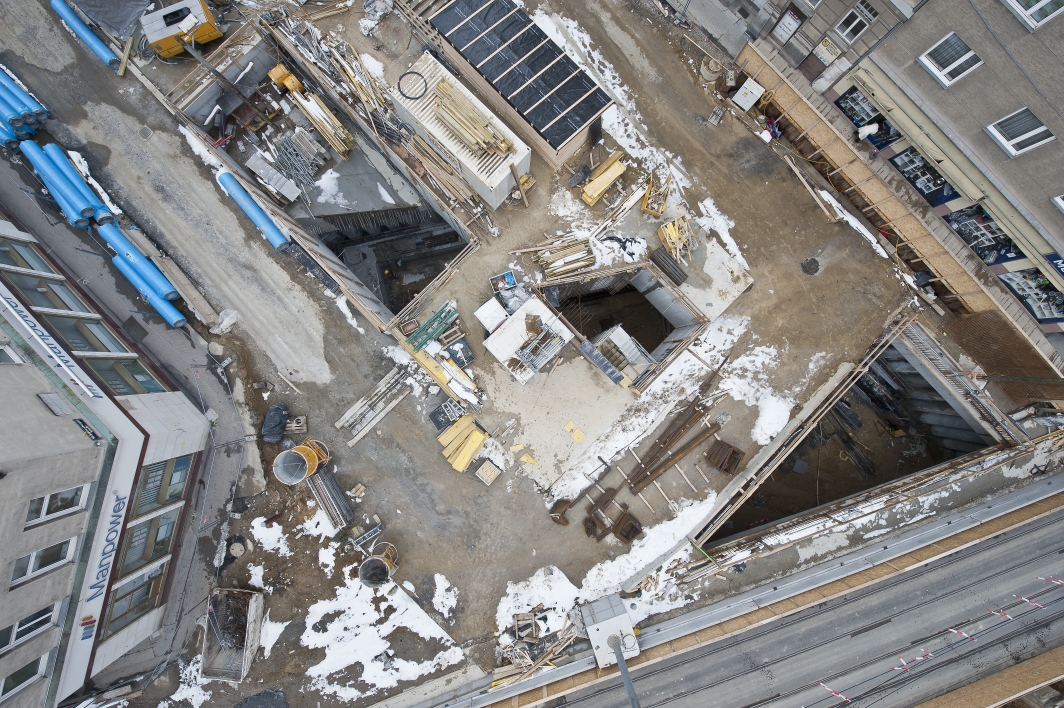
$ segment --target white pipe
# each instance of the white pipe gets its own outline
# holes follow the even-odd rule
[[[253,61],[246,66],[233,82],[235,84],[239,84],[240,80],[249,72],[254,65]]]
[[[216,114],[220,111],[220,105],[216,104],[215,106],[203,124],[205,127],[211,124],[212,120]]]

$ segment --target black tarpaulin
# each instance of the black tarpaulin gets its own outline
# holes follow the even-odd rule
[[[135,32],[139,18],[143,15],[152,4],[152,0],[71,0],[75,5],[91,20],[117,39],[124,41]]]

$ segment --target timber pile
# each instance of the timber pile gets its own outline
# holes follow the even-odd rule
[[[386,108],[387,104],[376,82],[369,72],[358,53],[353,51],[344,43],[339,43],[329,48],[333,64],[340,76],[345,79],[355,94],[368,108],[372,112],[378,109]],[[349,61],[348,56],[353,56],[355,60]]]
[[[435,116],[448,128],[457,139],[465,145],[478,157],[490,154],[506,155],[513,150],[513,144],[493,128],[489,118],[485,116],[471,103],[447,79],[441,79],[434,88]]]
[[[682,216],[661,226],[658,230],[658,235],[668,252],[678,261],[684,265],[688,265],[683,257],[690,251],[690,230],[685,218]]]
[[[438,437],[438,442],[444,446],[443,454],[452,468],[459,472],[464,472],[485,446],[490,437],[475,421],[472,415],[464,415],[456,421]]]
[[[474,193],[458,172],[433,149],[418,135],[414,134],[413,138],[405,142],[406,147],[418,158],[425,171],[424,177],[446,198],[452,203],[470,200],[474,199]]]
[[[567,235],[537,245],[533,247],[511,252],[515,254],[522,253],[531,253],[533,258],[543,269],[545,277],[549,279],[561,276],[578,274],[591,270],[597,261],[588,237],[575,237]]]
[[[346,129],[318,96],[313,93],[301,93],[293,90],[290,95],[297,105],[322,136],[337,153],[345,160],[354,143],[354,138]]]
[[[646,190],[641,207],[641,211],[655,217],[659,217],[663,215],[666,205],[668,193],[668,189],[672,180],[671,172],[665,182],[655,187],[652,176],[650,179]]]

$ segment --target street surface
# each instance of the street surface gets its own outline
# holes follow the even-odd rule
[[[710,646],[697,648],[646,670],[631,673],[642,708],[667,705],[677,708],[752,707],[789,708],[842,705],[884,708],[911,706],[1064,643],[1064,586],[1042,579],[1064,574],[1064,510],[883,582]],[[627,704],[620,680],[569,696],[566,706],[614,708]]]

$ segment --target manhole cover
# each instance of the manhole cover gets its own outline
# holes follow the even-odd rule
[[[153,134],[153,130],[146,126],[145,126],[140,129],[139,133],[142,138],[146,140],[150,138]]]
[[[804,273],[808,275],[816,275],[819,271],[821,267],[820,261],[816,257],[812,258],[808,258],[801,263],[801,268]]]

